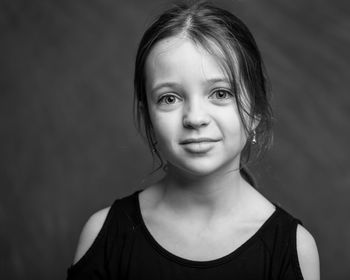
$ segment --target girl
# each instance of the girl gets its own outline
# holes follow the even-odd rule
[[[166,174],[160,181],[127,197],[115,201],[111,207],[98,212],[90,218],[82,232],[75,258],[75,263],[68,271],[68,279],[216,279],[319,279],[318,253],[313,237],[295,218],[263,197],[254,187],[254,183],[244,167],[254,151],[257,155],[267,147],[271,137],[271,113],[266,92],[265,81],[261,58],[255,42],[247,27],[236,17],[227,11],[202,2],[193,4],[181,4],[163,13],[144,34],[137,53],[135,72],[135,105],[137,120],[145,131],[151,150],[160,160]]]

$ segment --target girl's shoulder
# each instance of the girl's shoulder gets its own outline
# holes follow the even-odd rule
[[[298,258],[301,271],[303,276],[305,280],[310,280],[314,279],[316,280],[320,279],[319,256],[317,246],[315,240],[309,231],[299,224],[297,228],[296,238],[297,250]]]
[[[101,236],[108,232],[112,234],[116,233],[119,229],[120,224],[119,222],[123,223],[128,227],[130,223],[130,213],[133,217],[134,207],[134,200],[139,190],[132,194],[115,200],[111,206],[104,208],[96,212],[88,219],[83,228],[80,235],[74,259],[74,264],[78,262],[96,242],[99,235]],[[118,219],[122,218],[122,220]]]
[[[80,235],[79,240],[74,259],[74,264],[78,262],[85,254],[91,246],[100,232],[103,225],[104,224],[108,214],[111,207],[110,206],[96,212],[88,219],[83,228]]]
[[[271,202],[263,196],[256,192],[253,196],[258,209],[262,209],[261,215],[266,216],[271,215],[272,209],[276,208],[276,213],[279,213],[280,220],[285,222],[282,224],[286,226],[284,229],[288,231],[287,235],[292,237],[292,243],[294,243],[294,249],[297,254],[297,262],[304,279],[307,280],[320,280],[319,256],[316,243],[314,238],[310,232],[302,225],[300,221],[287,212],[282,208]]]

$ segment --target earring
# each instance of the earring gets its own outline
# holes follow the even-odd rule
[[[156,145],[159,143],[156,141],[152,141],[152,151],[153,153],[157,153],[158,152],[157,149]]]
[[[152,151],[153,153],[157,153],[158,151],[156,147],[156,145],[153,145]]]
[[[255,130],[254,129],[253,134],[252,141],[251,141],[253,145],[257,143],[256,134]]]

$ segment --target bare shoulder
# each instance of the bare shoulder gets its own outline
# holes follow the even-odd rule
[[[297,237],[296,235],[297,242],[297,249],[299,262],[302,274],[305,280],[319,280],[320,278],[319,256],[316,243],[312,235],[302,226],[298,224],[297,231]]]
[[[101,229],[103,225],[109,211],[110,207],[107,207],[93,214],[88,220],[84,226],[80,235],[80,236],[77,248],[74,259],[74,264],[80,259],[83,257],[83,256],[91,246]]]

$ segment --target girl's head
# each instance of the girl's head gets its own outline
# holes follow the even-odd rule
[[[151,73],[147,73],[147,61],[152,51],[165,41],[174,38],[187,39],[217,62],[227,78],[231,92],[234,96],[237,109],[245,136],[245,141],[240,156],[241,165],[247,162],[250,157],[253,144],[257,155],[268,147],[271,141],[271,128],[272,116],[267,94],[265,75],[261,57],[255,41],[250,32],[243,22],[227,11],[213,6],[205,2],[199,2],[194,4],[180,4],[162,14],[146,31],[140,43],[136,58],[134,84],[135,88],[134,111],[139,129],[144,129],[150,148],[159,158],[163,165],[163,161],[156,146],[157,141],[150,113],[149,94],[147,94],[147,79]]]

